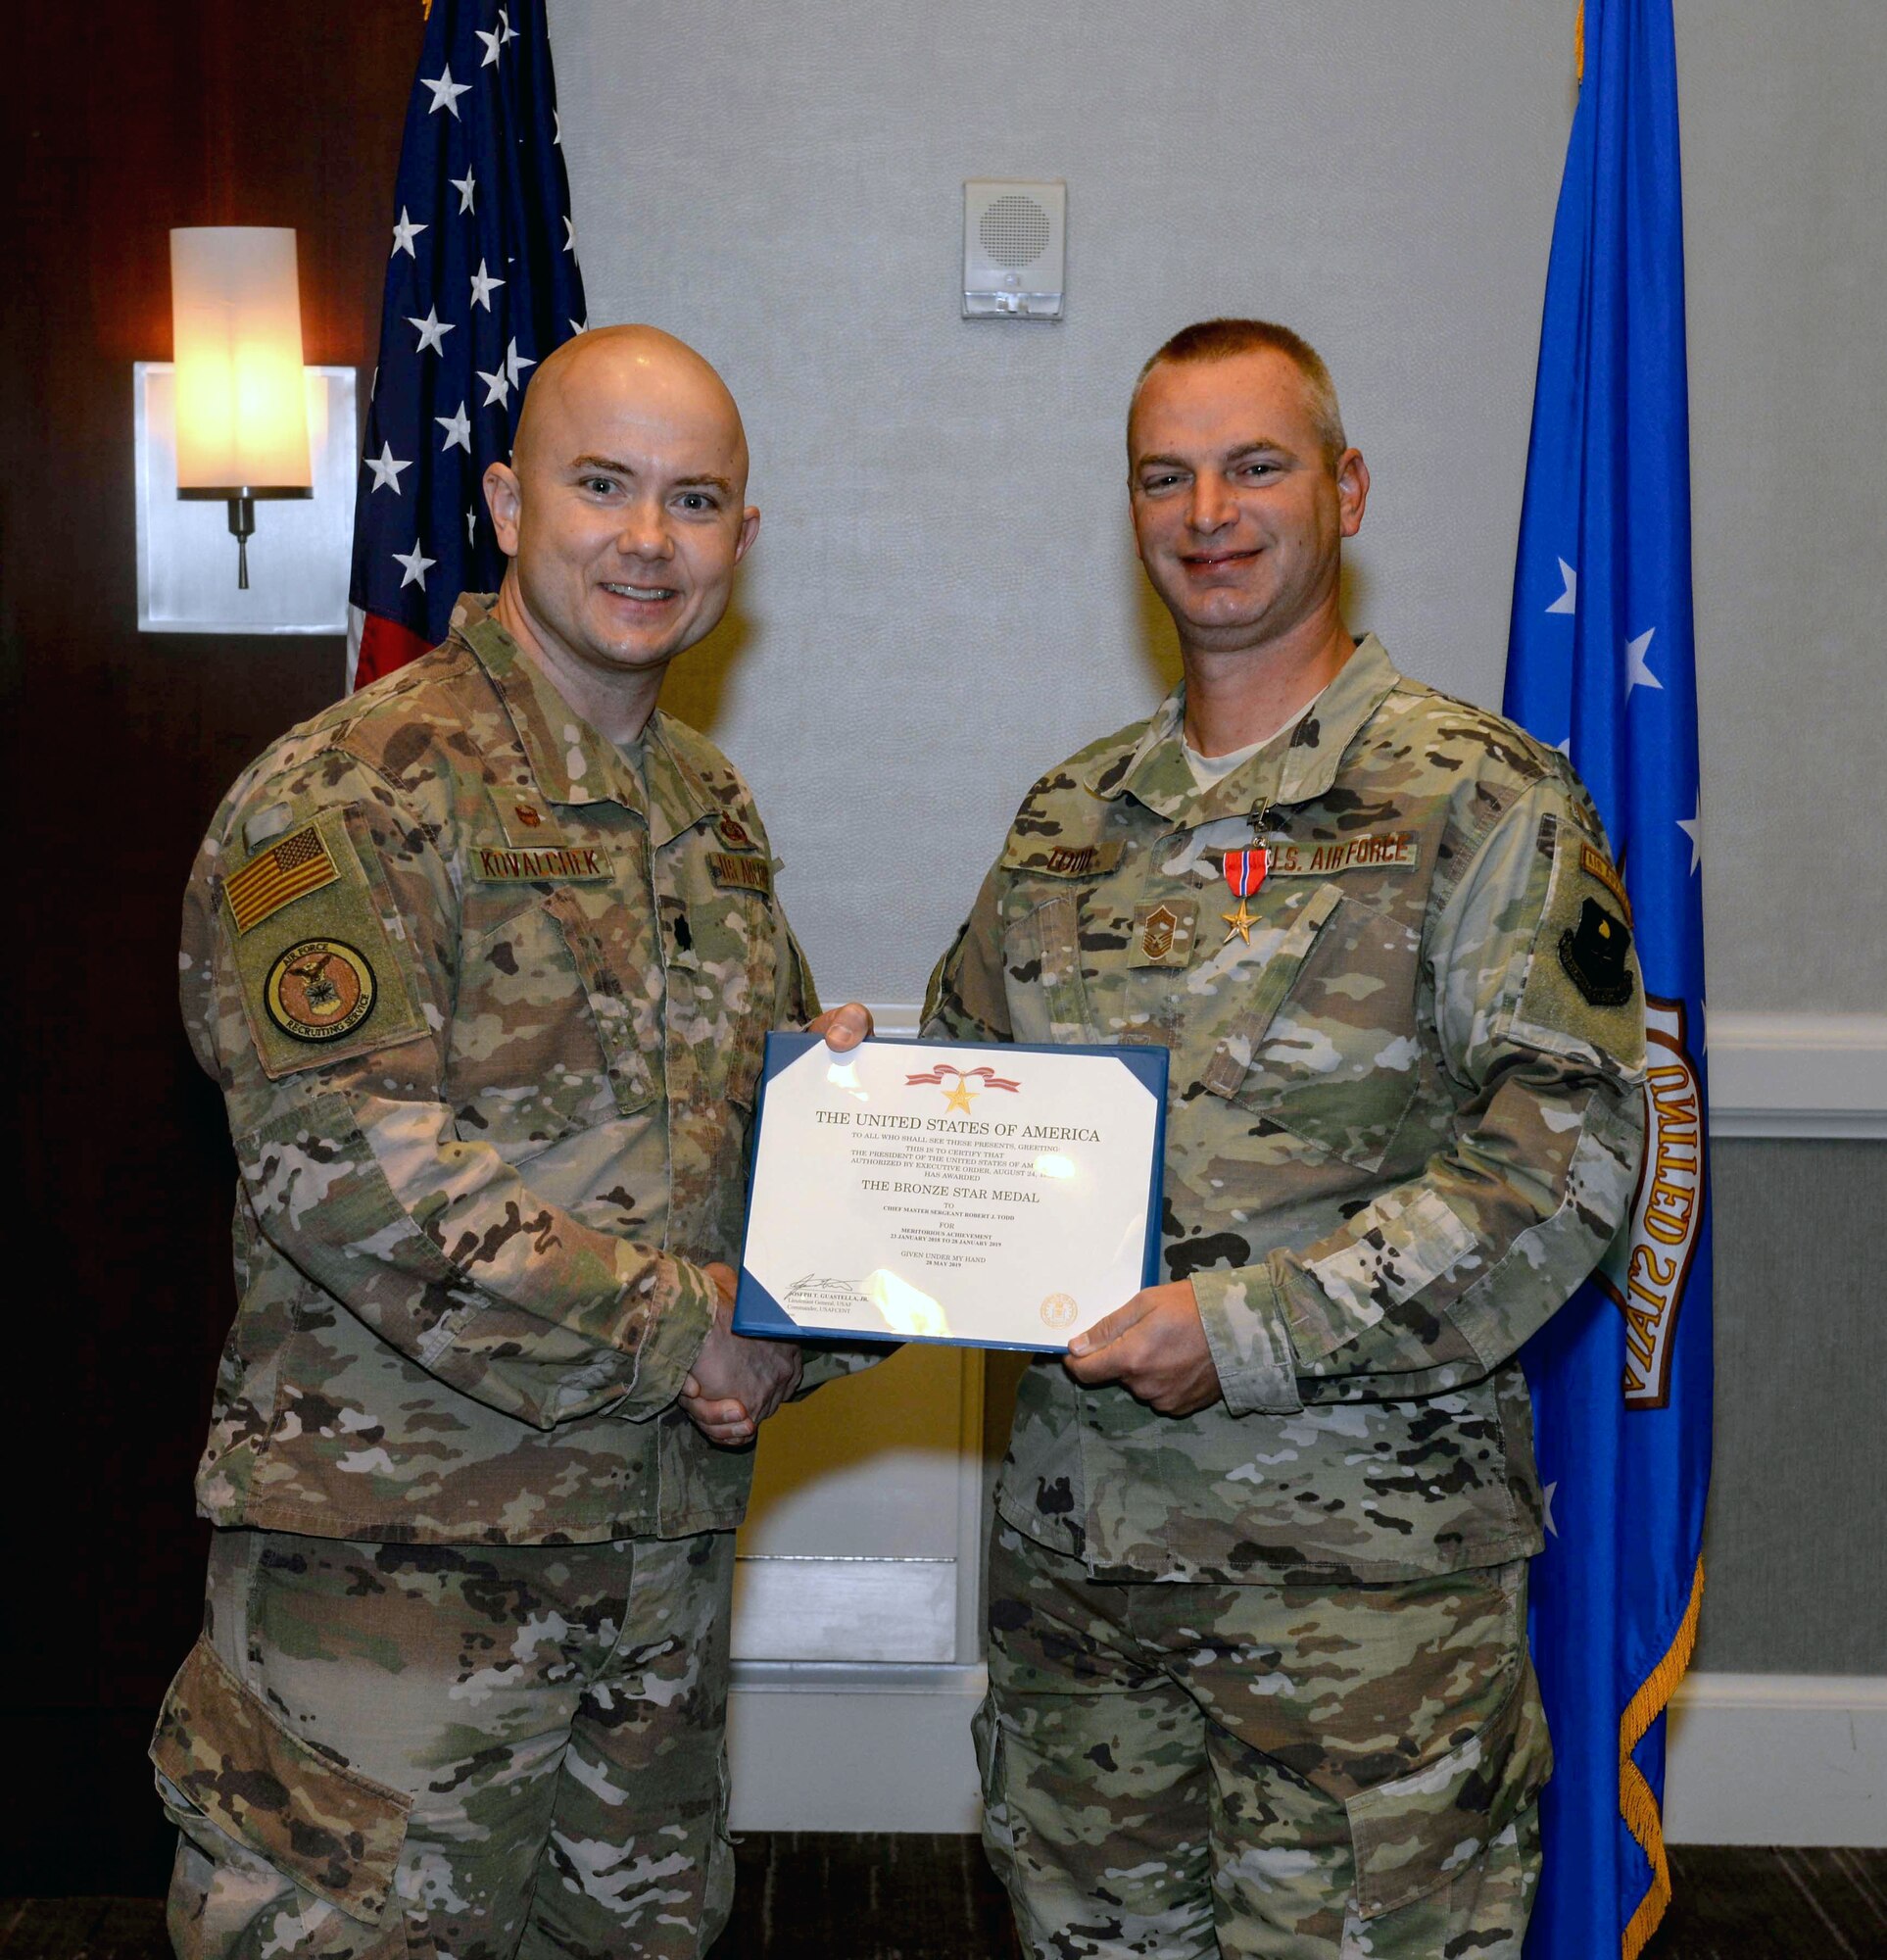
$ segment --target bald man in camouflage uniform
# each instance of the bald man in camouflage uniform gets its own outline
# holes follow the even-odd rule
[[[972,1041],[1159,1043],[1170,1050],[1161,1280],[1022,1380],[991,1557],[991,1692],[977,1722],[989,1843],[1031,1954],[1517,1959],[1537,1871],[1536,1802],[1551,1757],[1525,1643],[1525,1559],[1543,1543],[1526,1389],[1514,1354],[1593,1266],[1627,1207],[1641,1146],[1642,1009],[1622,891],[1589,802],[1565,762],[1499,718],[1399,675],[1376,639],[1352,640],[1336,611],[1340,542],[1361,524],[1369,474],[1342,432],[1323,363],[1293,334],[1257,322],[1205,322],[1150,362],[1130,416],[1131,489],[1139,553],[1179,630],[1185,683],[1148,720],[1095,743],[1036,783],[931,990],[926,1032]]]
[[[731,1890],[723,1748],[729,1579],[751,1458],[707,1442],[741,1443],[799,1379],[798,1349],[734,1338],[726,1321],[744,1205],[746,1145],[765,1031],[817,1013],[810,977],[777,900],[766,834],[740,775],[702,737],[654,710],[666,662],[713,627],[759,516],[744,503],[747,450],[732,398],[701,357],[653,329],[613,329],[574,339],[537,370],[510,467],[494,466],[486,489],[510,566],[498,600],[461,599],[445,646],[287,735],[246,770],[215,817],[186,897],[181,996],[195,1053],[224,1091],[240,1174],[235,1220],[239,1310],[222,1360],[197,1496],[215,1532],[204,1633],[168,1693],[152,1748],[163,1801],[181,1832],[169,1916],[178,1953],[211,1956],[699,1955],[725,1922]]]

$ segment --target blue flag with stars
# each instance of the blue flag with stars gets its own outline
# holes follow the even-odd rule
[[[1515,588],[1504,709],[1538,738],[1566,751],[1592,792],[1622,869],[1647,996],[1647,1153],[1629,1223],[1602,1268],[1525,1351],[1551,1530],[1532,1577],[1532,1640],[1558,1763],[1542,1803],[1544,1872],[1525,1949],[1529,1960],[1633,1960],[1670,1897],[1661,1828],[1665,1707],[1690,1657],[1702,1587],[1701,1541],[1709,1469],[1712,1381],[1699,786],[1690,553],[1686,353],[1676,80],[1671,0],[1585,0],[1583,69],[1552,240]]]
[[[460,592],[496,589],[505,565],[490,524],[480,480],[492,461],[508,461],[529,371],[562,341],[584,328],[586,311],[561,148],[544,0],[433,0],[403,139],[377,368],[359,480],[352,580],[349,686],[363,685],[413,660],[444,638]]]

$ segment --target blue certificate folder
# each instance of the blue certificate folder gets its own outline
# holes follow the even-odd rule
[[[898,1047],[950,1056],[957,1054],[994,1061],[1031,1054],[1084,1055],[1107,1058],[1129,1071],[1150,1093],[1155,1110],[1140,1285],[1158,1281],[1163,1189],[1164,1131],[1169,1055],[1165,1047],[1007,1044],[963,1044],[908,1038],[873,1037],[872,1047]],[[895,1346],[907,1341],[1030,1351],[1056,1351],[1054,1342],[1004,1341],[904,1333],[861,1327],[826,1330],[810,1329],[796,1322],[750,1269],[752,1210],[750,1206],[732,1326],[741,1335],[789,1339],[804,1343],[877,1341]],[[767,1088],[777,1076],[824,1038],[799,1032],[770,1032],[765,1038],[765,1054],[750,1151],[752,1163],[758,1162],[767,1124]]]

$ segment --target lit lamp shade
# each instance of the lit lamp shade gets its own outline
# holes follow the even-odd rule
[[[275,227],[196,227],[170,230],[175,379],[177,487],[180,496],[310,496],[313,483],[299,307],[295,230]]]

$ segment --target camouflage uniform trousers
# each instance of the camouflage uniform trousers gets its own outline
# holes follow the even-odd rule
[[[221,1960],[319,1954],[325,1960],[490,1960],[508,1955],[697,1956],[724,1927],[733,1895],[723,1745],[734,1534],[535,1547],[359,1544],[234,1529],[215,1535],[204,1638],[178,1681],[153,1745],[160,1792],[181,1834],[168,1911],[176,1953]]]
[[[1525,1645],[1525,1562],[1390,1584],[1286,1587],[1106,1581],[998,1522],[990,1559],[991,1689],[974,1726],[985,1789],[984,1838],[1033,1960],[1127,1955],[1194,1960],[1220,1955],[1284,1960],[1518,1960],[1538,1871],[1537,1792],[1551,1767],[1543,1717]]]

